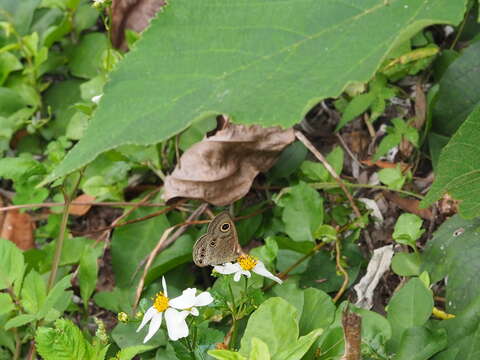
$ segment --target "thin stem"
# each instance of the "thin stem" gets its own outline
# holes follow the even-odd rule
[[[389,188],[386,186],[379,185],[361,184],[355,184],[346,182],[343,184],[347,187],[356,188],[367,188],[395,192],[414,197],[418,199],[423,200],[424,197],[418,194],[404,190],[398,190]],[[309,185],[317,189],[326,189],[338,187],[337,183],[331,183],[328,182],[324,183],[310,183]]]
[[[47,287],[47,291],[51,290],[55,282],[58,269],[63,248],[66,230],[72,198],[74,195],[80,183],[82,173],[80,173],[72,190],[72,194],[67,194],[64,187],[64,197],[65,205],[63,209],[62,218],[60,226],[60,232],[56,244],[52,267],[48,281]]]
[[[344,280],[340,289],[337,293],[333,300],[334,303],[338,301],[341,297],[345,291],[349,281],[349,276],[345,269],[343,267],[341,263],[340,239],[337,236],[336,243],[336,264],[338,269],[342,274],[344,276]]]
[[[354,213],[357,218],[361,218],[361,214],[355,203],[353,198],[342,180],[336,172],[334,168],[330,165],[326,159],[315,147],[306,137],[304,134],[299,131],[295,131],[295,135],[315,156],[324,166],[330,174],[335,180],[343,191],[349,201]]]
[[[15,327],[13,329],[15,340],[15,349],[14,358],[12,359],[16,360],[20,359],[21,353],[21,341],[20,337],[18,333],[18,329]]]
[[[232,325],[231,336],[229,340],[228,347],[228,349],[232,350],[235,345],[236,341],[237,331],[236,307],[235,300],[232,288],[230,283],[229,281],[228,286],[232,301],[232,306],[231,310],[232,314]]]

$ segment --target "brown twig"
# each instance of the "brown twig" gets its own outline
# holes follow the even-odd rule
[[[170,211],[176,208],[188,200],[182,199],[176,203],[172,205],[160,210],[145,216],[135,219],[129,220],[125,222],[120,224],[116,224],[115,226],[108,226],[96,229],[81,233],[74,233],[74,235],[79,236],[84,236],[100,232],[131,224],[144,221],[149,219],[160,215]]]
[[[134,202],[82,202],[84,201],[76,202],[75,201],[70,204],[72,206],[77,205],[82,206],[86,205],[97,206],[103,206],[134,207],[139,207],[137,206],[146,207],[157,207],[164,206],[164,203],[145,203],[140,205]],[[45,203],[37,203],[29,204],[13,205],[4,207],[0,207],[0,212],[5,212],[13,210],[31,208],[39,208],[62,207],[66,205],[66,204],[62,202],[47,202]]]
[[[361,360],[361,323],[362,318],[357,313],[351,312],[347,304],[342,314],[342,324],[344,332],[345,348],[343,356],[342,355],[341,360]]]
[[[356,217],[359,218],[361,217],[361,213],[355,204],[352,196],[347,188],[339,176],[323,155],[318,151],[310,141],[306,138],[304,134],[297,130],[295,132],[296,137],[307,147],[324,166],[327,170],[332,176],[339,185],[347,197],[354,212]]]
[[[179,224],[174,225],[170,227],[165,230],[157,244],[150,254],[148,258],[144,268],[143,273],[139,281],[136,291],[135,301],[133,307],[133,313],[135,313],[142,293],[145,282],[145,279],[152,264],[155,258],[159,252],[168,246],[172,243],[184,233],[189,225],[194,221],[191,220],[198,218],[207,208],[208,204],[204,203],[197,208],[189,217],[186,222]],[[170,233],[176,228],[178,228],[176,232],[169,238]]]
[[[335,247],[336,245],[336,265],[338,269],[342,274],[344,276],[344,280],[341,287],[337,293],[333,300],[334,303],[338,301],[346,290],[349,280],[349,276],[348,274],[341,264],[340,240],[337,236]]]

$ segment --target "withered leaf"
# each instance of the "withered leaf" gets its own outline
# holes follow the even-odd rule
[[[241,198],[247,194],[257,173],[267,171],[275,162],[279,154],[286,146],[294,141],[295,137],[293,129],[284,130],[278,127],[263,128],[257,125],[249,126],[232,124],[227,122],[213,135],[192,146],[181,156],[180,160],[172,174],[166,177],[164,188],[164,197],[167,201],[177,197],[184,197],[204,200],[214,205],[223,206],[231,203]]]
[[[87,194],[83,194],[81,195],[80,195],[74,200],[72,205],[70,205],[69,212],[70,215],[82,216],[86,214],[90,209],[92,205],[91,203],[96,199],[92,196]],[[86,204],[81,204],[84,203]]]
[[[27,250],[33,248],[35,243],[33,233],[35,226],[34,222],[30,216],[30,215],[26,213],[22,213],[18,210],[9,210],[4,219],[3,224],[0,230],[0,238],[8,239],[17,245],[17,247],[23,250]]]
[[[112,5],[112,9],[111,40],[114,47],[125,51],[128,49],[125,37],[125,31],[127,28],[136,32],[141,32],[148,26],[150,21],[166,2],[163,0],[113,0]]]

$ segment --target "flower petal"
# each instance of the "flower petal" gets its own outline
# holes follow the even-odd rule
[[[238,282],[240,280],[242,272],[241,274],[241,271],[239,271],[235,273],[233,278],[235,282]]]
[[[267,270],[264,264],[260,261],[258,261],[258,262],[254,268],[252,270],[256,273],[260,275],[268,278],[275,281],[280,284],[284,282],[279,278],[275,276]]]
[[[156,312],[158,313],[154,315],[150,323],[148,332],[143,342],[144,343],[145,343],[152,338],[155,333],[157,332],[160,327],[162,320],[162,313]]]
[[[166,277],[162,276],[162,282],[163,292],[166,297],[168,297],[166,282],[165,278]]]
[[[172,308],[168,308],[165,313],[165,318],[167,326],[168,335],[171,340],[175,341],[181,338],[187,337],[189,333],[189,329],[185,320],[186,316],[190,313],[186,311],[179,312],[178,310]]]
[[[169,300],[169,306],[170,306],[177,309],[181,309],[181,310],[190,308],[194,306],[195,304],[196,293],[196,289],[194,288],[189,288],[185,290],[181,293],[183,294],[173,299]]]
[[[146,311],[143,317],[142,321],[140,325],[137,329],[136,332],[139,332],[146,324],[149,320],[151,320],[154,315],[158,313],[158,311],[152,306]]]
[[[194,306],[205,306],[213,302],[214,300],[212,296],[209,292],[202,292],[202,293],[198,295],[195,299],[195,303]]]
[[[233,264],[231,263],[226,263],[222,265],[216,265],[214,266],[214,270],[221,274],[228,275],[228,274],[232,274],[242,269],[238,263]]]
[[[198,316],[199,314],[199,312],[197,308],[196,307],[192,307],[189,312],[190,314],[194,316]]]

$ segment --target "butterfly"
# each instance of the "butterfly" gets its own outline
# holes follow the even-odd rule
[[[233,220],[228,212],[224,211],[215,216],[208,226],[207,233],[200,237],[195,243],[193,247],[193,260],[196,265],[200,267],[204,267],[210,265],[216,265],[221,264],[235,260],[242,252],[241,247],[238,241],[238,235]]]

